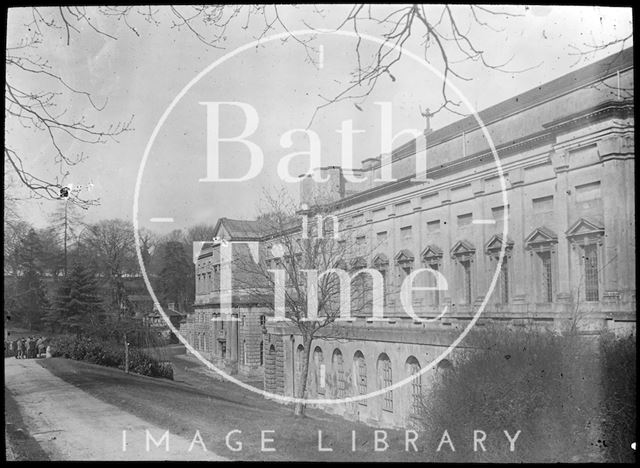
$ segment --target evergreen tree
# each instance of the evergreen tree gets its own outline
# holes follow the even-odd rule
[[[193,287],[191,277],[193,266],[190,261],[191,255],[186,252],[183,243],[176,241],[168,241],[163,246],[162,253],[163,251],[159,281],[160,285],[160,299],[166,302],[173,302],[184,310],[185,307],[190,299],[190,291]]]
[[[75,263],[58,292],[55,310],[49,315],[48,320],[52,326],[57,322],[62,329],[75,333],[80,333],[87,325],[90,319],[97,316],[101,311],[101,305],[102,301],[99,295],[98,282],[93,271],[80,263]]]
[[[44,251],[39,237],[34,229],[30,229],[20,244],[17,254],[18,262],[18,271],[17,292],[15,297],[17,318],[25,326],[29,329],[37,329],[41,326],[42,320],[49,308],[49,304],[43,279],[42,268],[42,259]]]

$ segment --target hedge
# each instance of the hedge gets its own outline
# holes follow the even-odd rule
[[[422,410],[416,423],[438,441],[445,429],[456,444],[454,453],[447,449],[448,445],[435,454],[435,461],[456,462],[583,462],[628,461],[635,456],[629,446],[635,439],[635,336],[625,339],[602,336],[559,335],[547,331],[494,329],[477,332],[466,340],[466,349],[458,350],[451,368],[437,371],[422,404]],[[486,451],[473,451],[473,435],[475,429],[487,433]],[[506,429],[512,437],[518,430],[522,431],[516,443],[516,450],[512,453],[504,433]]]
[[[51,353],[53,357],[62,357],[108,367],[115,367],[124,370],[125,364],[125,354],[122,346],[117,344],[83,336],[62,336],[51,340]],[[129,348],[129,371],[135,373],[148,376],[165,378],[173,380],[173,369],[170,363],[162,362],[149,356],[136,348]]]

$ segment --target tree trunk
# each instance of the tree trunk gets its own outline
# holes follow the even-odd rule
[[[309,366],[310,350],[313,339],[312,337],[303,337],[304,353],[304,360],[300,376],[300,380],[295,397],[300,398],[304,398],[306,394]],[[294,415],[302,417],[304,416],[305,406],[305,402],[296,402],[294,410]]]
[[[68,220],[68,216],[67,212],[68,208],[68,203],[69,202],[65,201],[65,206],[64,229],[64,277],[66,280],[67,276],[68,265],[67,260],[67,240]]]

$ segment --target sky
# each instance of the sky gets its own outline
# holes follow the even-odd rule
[[[309,150],[309,137],[304,132],[317,106],[324,102],[321,96],[330,96],[342,90],[356,62],[355,38],[323,33],[313,39],[313,45],[323,49],[315,65],[306,60],[305,49],[294,40],[267,42],[234,55],[206,74],[183,95],[159,129],[141,176],[139,224],[162,233],[200,223],[214,224],[219,217],[253,218],[266,191],[284,187],[297,197],[297,184],[280,181],[276,168],[290,153]],[[122,22],[88,10],[113,38],[98,34],[87,27],[80,27],[67,46],[65,29],[48,29],[36,51],[74,87],[90,92],[94,101],[107,104],[99,113],[84,98],[63,93],[57,103],[68,117],[82,116],[101,127],[133,117],[132,130],[107,143],[95,145],[66,141],[65,151],[86,153],[87,160],[71,168],[65,183],[93,186],[90,195],[101,199],[101,204],[84,212],[86,222],[112,218],[132,219],[135,186],[143,155],[156,125],[174,99],[196,76],[220,58],[253,41],[265,25],[259,17],[247,23],[239,17],[227,27],[223,50],[206,46],[185,28],[172,27],[172,16],[166,7],[158,7],[157,25],[134,13],[129,20],[136,33]],[[494,64],[510,61],[503,72],[487,68],[478,63],[461,63],[458,68],[472,79],[452,81],[478,111],[617,51],[613,48],[583,57],[575,55],[575,47],[585,50],[590,43],[605,43],[627,35],[632,29],[630,8],[536,6],[501,8],[521,16],[484,15],[480,18],[491,23],[492,30],[476,25],[469,30],[469,36]],[[353,128],[364,131],[353,136],[354,166],[358,168],[362,159],[380,155],[381,102],[392,102],[394,134],[405,129],[424,130],[420,109],[438,107],[441,102],[441,78],[421,62],[405,56],[392,69],[393,79],[385,75],[358,109],[351,100],[333,104],[319,111],[310,127],[319,137],[322,166],[341,164],[341,122],[353,120]],[[206,102],[240,102],[255,108],[259,120],[255,131],[248,137],[263,152],[263,167],[256,177],[246,182],[207,182],[208,123]],[[7,122],[6,140],[21,150],[29,166],[42,175],[58,172],[43,134]],[[280,7],[279,13],[291,31],[310,24],[317,28],[334,28],[349,11],[349,5]],[[223,142],[220,147],[220,172],[223,177],[239,177],[249,169],[249,154],[243,144]],[[236,105],[220,105],[219,136],[239,136],[247,124],[246,114]],[[7,42],[9,48],[29,34],[31,9],[10,9]],[[60,202],[28,199],[19,204],[24,218],[41,227]],[[49,89],[50,83],[40,77],[7,76],[14,84],[29,90]],[[431,127],[437,129],[461,118],[443,111],[432,118]],[[308,171],[308,159],[292,157],[291,172],[295,176]],[[417,35],[405,43],[406,49],[422,57],[421,38]],[[456,5],[453,9],[463,26],[469,23],[469,8]],[[434,55],[428,56],[435,71],[442,71],[442,62]],[[376,36],[380,29],[363,24],[360,31]],[[436,18],[442,7],[426,8],[429,18]],[[376,6],[382,17],[393,7]],[[42,14],[55,18],[56,11],[42,8]],[[172,222],[153,222],[152,218],[172,218]],[[371,51],[374,44],[365,40],[364,51]],[[287,142],[286,132],[298,129]]]

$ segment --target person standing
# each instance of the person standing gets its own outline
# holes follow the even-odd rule
[[[23,359],[25,358],[26,350],[26,340],[27,339],[23,338],[19,340],[19,354],[18,358]]]
[[[40,337],[36,344],[37,348],[37,357],[43,357],[46,351],[46,343],[45,345],[46,340],[44,337]]]
[[[35,342],[34,338],[30,336],[27,341],[27,358],[31,359],[35,357]]]

